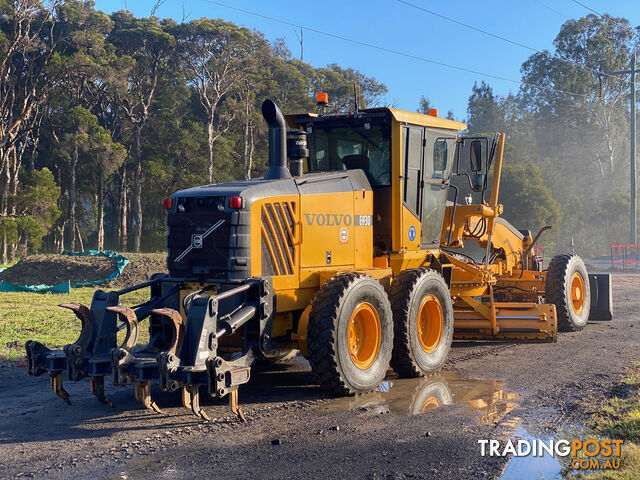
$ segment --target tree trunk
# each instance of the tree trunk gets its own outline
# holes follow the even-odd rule
[[[0,215],[5,216],[9,214],[9,198],[11,191],[11,153],[10,149],[5,149],[0,153],[2,154],[0,158],[1,164],[2,179],[0,183]]]
[[[244,166],[244,176],[246,180],[250,179],[250,172],[251,166],[249,162],[249,138],[250,124],[250,120],[248,116],[249,112],[249,109],[247,105],[245,113],[244,138],[243,164]]]
[[[253,164],[253,160],[255,147],[254,134],[254,128],[252,125],[249,130],[249,145],[248,164],[246,170],[246,179],[251,179],[251,172]]]
[[[214,151],[214,116],[212,112],[208,120],[208,171],[209,183],[213,183],[213,165],[214,157],[213,159]]]
[[[127,197],[127,188],[126,184],[127,170],[126,164],[123,165],[122,174],[120,180],[118,206],[119,204],[119,216],[118,227],[119,245],[121,250],[126,252],[128,240],[127,223],[128,212],[127,208],[128,204]]]
[[[81,233],[79,229],[79,227],[76,222],[75,228],[75,232],[77,236],[78,241],[77,243],[79,247],[79,251],[83,252],[84,251],[84,247],[82,238]]]
[[[76,228],[76,205],[77,201],[76,182],[76,170],[79,153],[77,144],[69,161],[70,171],[69,194],[68,235],[69,242],[68,246],[71,251],[75,251],[76,245],[76,236],[75,232]]]
[[[134,234],[135,236],[134,249],[136,253],[140,253],[142,230],[142,223],[143,219],[141,198],[142,194],[142,162],[141,135],[142,125],[137,123],[135,130],[135,156],[134,179],[134,209],[135,229]]]
[[[99,173],[97,199],[97,250],[104,250],[104,173],[103,168],[99,168]]]

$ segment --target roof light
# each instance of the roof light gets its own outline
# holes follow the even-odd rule
[[[229,208],[234,209],[238,209],[242,208],[242,203],[243,205],[242,198],[239,196],[234,196],[229,198]]]
[[[163,205],[164,209],[169,210],[171,210],[173,207],[173,198],[169,198],[171,197],[163,199]]]
[[[319,92],[317,95],[317,104],[320,105],[327,105],[328,103],[328,93],[326,92]]]
[[[430,109],[428,114],[429,116],[438,117],[438,109],[432,109],[434,108]]]

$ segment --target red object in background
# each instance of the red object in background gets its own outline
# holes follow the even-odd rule
[[[163,201],[163,205],[164,209],[168,210],[172,209],[173,205],[173,198],[165,198]]]
[[[619,268],[626,270],[627,268],[638,269],[638,244],[610,244],[611,252],[612,269]]]

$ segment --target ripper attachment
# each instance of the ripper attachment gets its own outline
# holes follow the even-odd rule
[[[160,408],[151,398],[151,382],[158,379],[162,389],[169,391],[180,390],[183,405],[204,421],[210,419],[200,405],[200,386],[206,386],[209,395],[221,398],[228,395],[230,410],[244,421],[245,416],[238,404],[238,387],[250,380],[250,367],[257,353],[270,344],[269,337],[273,313],[274,295],[268,279],[252,278],[239,285],[210,285],[188,294],[180,305],[180,291],[184,289],[183,283],[168,281],[163,277],[155,277],[149,282],[114,292],[96,291],[90,308],[76,303],[66,303],[59,306],[72,310],[81,323],[81,331],[77,340],[60,350],[52,350],[35,341],[27,341],[28,374],[36,376],[48,373],[54,393],[70,405],[69,395],[62,385],[62,374],[66,370],[70,380],[77,381],[89,376],[91,391],[101,403],[114,407],[113,403],[104,392],[104,375],[113,374],[113,385],[122,386],[133,383],[135,388],[135,397],[147,409],[161,414]],[[218,350],[218,341],[222,336],[231,335],[244,326],[242,349],[231,358],[223,358]],[[151,300],[133,309],[117,303],[121,295],[146,286],[151,286]],[[147,346],[137,348],[140,322],[150,315],[151,340]],[[125,329],[123,342],[117,345],[117,332]],[[180,312],[181,305],[185,313],[186,323]]]

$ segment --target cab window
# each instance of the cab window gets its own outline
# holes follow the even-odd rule
[[[343,120],[337,121],[318,122],[312,125],[308,140],[310,153],[308,168],[308,172],[330,171],[354,169],[362,169],[366,175],[371,185],[390,185],[391,156],[390,151],[390,128],[386,123],[360,122],[356,124],[349,124]]]

